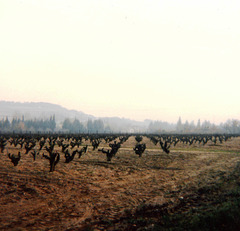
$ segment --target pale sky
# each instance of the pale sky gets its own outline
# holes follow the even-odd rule
[[[0,0],[0,100],[4,100],[20,102],[47,102],[59,104],[69,109],[79,110],[95,116],[116,116],[139,120],[149,119],[176,122],[181,115],[182,121],[210,120],[215,123],[224,122],[228,119],[240,119],[240,1],[222,0],[122,0]]]

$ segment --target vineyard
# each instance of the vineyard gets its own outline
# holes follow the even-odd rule
[[[161,135],[145,134],[0,134],[0,230],[239,230],[240,224],[239,212],[240,198],[240,136],[228,134],[167,134]]]

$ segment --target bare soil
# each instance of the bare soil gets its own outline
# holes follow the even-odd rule
[[[240,160],[240,138],[232,138],[226,142],[214,144],[209,142],[205,145],[200,144],[187,145],[178,143],[175,147],[171,145],[170,154],[165,154],[158,145],[152,144],[148,138],[144,137],[143,141],[148,146],[141,159],[134,153],[133,149],[136,142],[134,137],[130,137],[121,147],[111,162],[107,162],[105,154],[89,147],[89,151],[80,158],[76,157],[71,163],[64,163],[65,159],[63,153],[54,172],[49,173],[49,162],[41,156],[47,151],[43,150],[34,162],[31,154],[25,154],[25,149],[8,145],[8,152],[17,155],[18,151],[22,152],[22,157],[17,167],[11,163],[6,150],[0,156],[0,230],[123,230],[137,230],[136,224],[128,222],[125,226],[121,226],[121,218],[125,219],[128,214],[135,213],[143,206],[162,206],[170,209],[180,204],[185,198],[194,197],[197,188],[214,184],[218,179],[229,174],[236,166]],[[190,199],[188,205],[185,204],[184,209],[197,207],[199,204]],[[107,148],[108,144],[103,141],[99,146]]]

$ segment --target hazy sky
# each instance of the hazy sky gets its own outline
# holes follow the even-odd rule
[[[161,0],[47,0],[0,0],[0,100],[5,100],[25,102],[47,102],[59,104],[69,109],[74,109],[98,116],[117,116],[139,120],[150,119],[177,122],[179,116],[184,120],[208,119],[212,122],[224,122],[229,118],[240,119],[240,1],[226,0]]]

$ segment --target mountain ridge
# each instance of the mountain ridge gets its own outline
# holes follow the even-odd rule
[[[89,119],[95,119],[95,117],[91,115],[75,110],[71,110],[67,109],[60,105],[46,102],[24,102],[4,101],[0,101],[0,118],[6,117],[15,118],[13,117],[21,118],[23,115],[25,119],[46,119],[50,117],[51,116],[55,115],[55,119],[59,122],[62,121],[67,118],[72,119],[78,119],[82,122],[84,122],[88,120]]]
[[[22,118],[23,115],[25,120],[32,119],[48,119],[55,114],[55,119],[58,124],[62,123],[66,119],[75,120],[73,119],[78,119],[80,122],[85,123],[89,120],[93,120],[100,119],[105,123],[103,124],[110,126],[113,130],[118,131],[140,131],[145,130],[148,126],[150,124],[151,120],[140,121],[136,121],[131,119],[116,117],[96,117],[92,115],[84,113],[85,112],[80,111],[67,109],[60,105],[46,102],[24,102],[4,101],[0,101],[0,120],[7,117],[11,120],[13,118]]]

